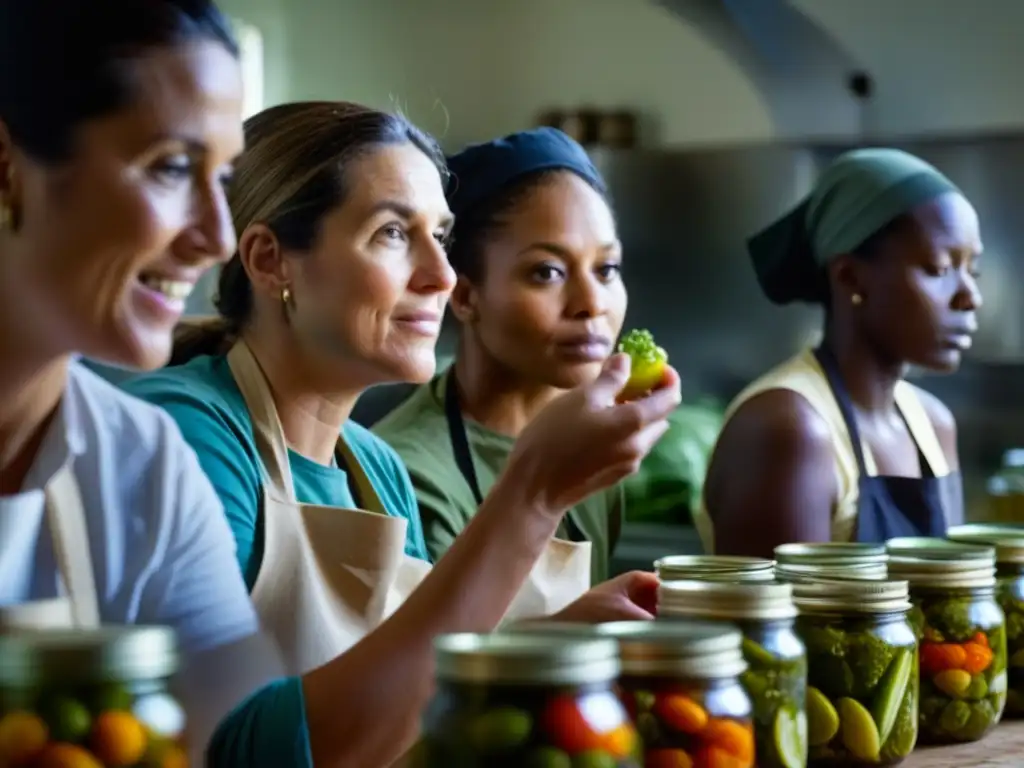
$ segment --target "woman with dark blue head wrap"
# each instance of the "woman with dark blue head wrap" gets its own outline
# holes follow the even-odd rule
[[[841,155],[824,172],[812,193],[796,209],[749,240],[749,249],[760,285],[769,299],[779,305],[801,300],[825,306],[825,336],[819,348],[805,351],[749,386],[731,406],[708,472],[698,528],[709,551],[771,556],[775,545],[792,541],[881,541],[900,535],[941,535],[964,517],[953,416],[939,400],[903,379],[910,364],[942,372],[954,372],[971,343],[981,299],[975,278],[982,248],[976,212],[950,180],[919,158],[892,149],[861,149]]]
[[[622,254],[614,217],[605,195],[605,183],[583,149],[563,132],[542,127],[471,147],[449,159],[452,180],[448,199],[456,221],[449,255],[459,277],[450,305],[461,326],[455,365],[425,386],[375,428],[402,455],[416,487],[428,547],[434,559],[440,556],[469,522],[505,462],[517,436],[543,406],[569,389],[593,380],[612,351],[624,319],[628,296],[620,275]],[[535,573],[539,594],[549,595],[551,609],[605,577],[623,514],[621,488],[617,485],[574,506],[559,531],[566,563],[555,578]],[[604,619],[646,615],[627,602],[622,614],[614,603]],[[634,574],[631,582],[653,589],[655,585]]]

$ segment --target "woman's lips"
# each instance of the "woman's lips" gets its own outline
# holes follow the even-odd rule
[[[558,343],[557,347],[561,354],[568,359],[580,362],[599,362],[605,360],[611,352],[611,340],[607,337],[594,334],[587,334],[569,338]]]

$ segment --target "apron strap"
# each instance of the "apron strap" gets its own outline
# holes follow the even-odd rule
[[[866,477],[875,475],[877,469],[871,456],[866,456],[856,419],[852,406],[852,401],[842,379],[837,360],[829,348],[822,344],[814,350],[814,356],[822,369],[844,420],[850,440],[860,477]]]
[[[934,425],[912,385],[906,382],[898,382],[895,391],[895,401],[921,454],[930,467],[932,476],[943,477],[950,474],[949,462],[935,431]]]
[[[248,345],[240,339],[227,354],[227,363],[250,413],[257,450],[260,456],[262,470],[274,491],[287,501],[295,502],[293,482],[285,437],[265,374]]]
[[[339,466],[344,468],[356,493],[356,503],[365,511],[385,515],[389,514],[371,481],[355,454],[342,436],[338,442],[336,450]]]
[[[228,365],[242,394],[251,417],[257,448],[263,468],[272,487],[285,500],[296,503],[286,440],[267,379],[258,361],[247,344],[240,339],[227,354]],[[353,488],[356,503],[366,511],[387,515],[387,511],[364,469],[343,437],[339,436],[335,452],[339,467],[345,471]]]
[[[459,402],[457,385],[453,366],[446,375],[444,398],[444,409],[451,443],[456,464],[465,481],[469,486],[478,507],[483,503],[483,496],[473,461],[464,420]],[[583,542],[588,540],[573,517],[576,510],[572,509],[563,518],[568,540],[572,542]]]
[[[69,599],[74,623],[79,628],[97,628],[100,624],[99,608],[84,508],[70,461],[58,471],[45,489],[45,510],[59,572]]]

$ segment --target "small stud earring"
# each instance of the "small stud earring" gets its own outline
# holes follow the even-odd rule
[[[852,305],[858,306],[863,303],[863,299],[862,295],[858,293],[854,293],[851,298]]]
[[[281,300],[283,305],[287,308],[291,303],[291,293],[289,287],[284,287],[281,291]]]

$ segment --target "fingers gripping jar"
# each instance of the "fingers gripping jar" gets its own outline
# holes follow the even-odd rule
[[[411,764],[417,768],[640,768],[637,735],[612,687],[619,672],[618,648],[614,640],[597,638],[538,636],[527,634],[500,633],[491,635],[461,634],[441,636],[435,641],[437,693],[425,713],[422,738],[415,749]]]
[[[993,548],[952,542],[942,539],[912,537],[889,540],[891,577],[908,580],[913,608],[910,618],[920,642],[921,693],[919,734],[922,744],[941,744],[976,741],[982,738],[999,722],[1005,703],[1007,688],[1007,644],[1004,614],[995,599],[995,552]]]
[[[123,768],[187,768],[184,738],[185,717],[183,709],[168,692],[168,680],[176,673],[178,662],[174,633],[164,628],[127,627],[85,631],[26,632],[0,636],[0,768]]]
[[[806,648],[808,663],[807,714],[808,724],[809,764],[818,768],[898,765],[911,753],[917,741],[918,711],[917,642],[908,618],[910,607],[907,582],[868,580],[823,580],[793,584],[794,597],[799,613],[795,627]]]
[[[805,712],[807,669],[805,648],[793,629],[797,613],[792,597],[792,585],[779,583],[729,583],[686,581],[661,583],[658,598],[658,622],[697,619],[733,622],[738,625],[743,634],[742,649],[748,667],[739,677],[753,705],[757,763],[760,768],[804,768],[807,758],[807,725]]]
[[[996,592],[997,600],[1005,615],[1006,622],[1008,687],[1004,712],[1004,717],[1024,718],[1024,527],[989,524],[972,524],[951,528],[946,532],[949,539],[960,542],[993,545],[996,550]]]

